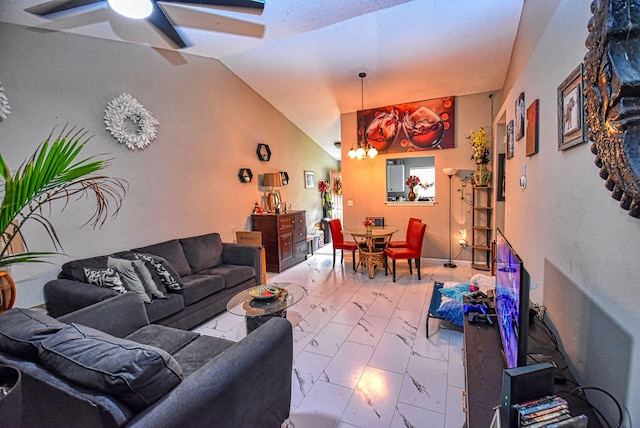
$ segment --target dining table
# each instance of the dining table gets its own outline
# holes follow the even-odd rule
[[[380,265],[386,268],[384,251],[389,241],[394,233],[398,232],[398,228],[387,226],[374,226],[370,228],[364,227],[356,227],[343,229],[342,233],[351,235],[358,246],[359,252],[359,261],[356,267],[356,272],[362,266],[366,267],[370,279],[374,278],[376,265]]]

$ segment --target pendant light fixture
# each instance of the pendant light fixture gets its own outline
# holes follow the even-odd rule
[[[361,110],[363,111],[362,118],[362,122],[360,127],[363,131],[358,140],[357,146],[352,146],[351,150],[348,152],[348,156],[352,159],[357,159],[361,160],[367,157],[374,158],[378,153],[377,149],[370,144],[366,143],[365,139],[364,118],[364,78],[366,77],[366,73],[360,71],[359,76],[361,80]]]

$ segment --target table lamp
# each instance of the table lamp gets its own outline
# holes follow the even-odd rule
[[[277,173],[265,173],[263,176],[263,186],[270,187],[270,189],[267,195],[267,208],[269,212],[274,212],[280,203],[280,198],[278,193],[274,191],[274,187],[282,187],[281,176],[279,172]]]

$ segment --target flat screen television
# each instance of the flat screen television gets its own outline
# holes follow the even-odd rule
[[[497,230],[495,253],[496,265],[496,288],[495,303],[497,322],[500,332],[507,368],[513,368],[527,365],[528,316],[530,281],[530,277],[525,268],[523,262],[500,230]]]

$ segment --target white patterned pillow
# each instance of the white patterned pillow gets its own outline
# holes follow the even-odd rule
[[[135,257],[144,261],[150,264],[153,268],[160,279],[167,289],[174,292],[179,292],[183,290],[183,286],[172,276],[161,261],[156,257],[152,255],[144,253],[134,253]]]
[[[88,283],[111,289],[112,290],[122,294],[126,293],[127,291],[123,284],[119,274],[113,267],[109,267],[106,269],[94,269],[84,268],[85,277]]]

